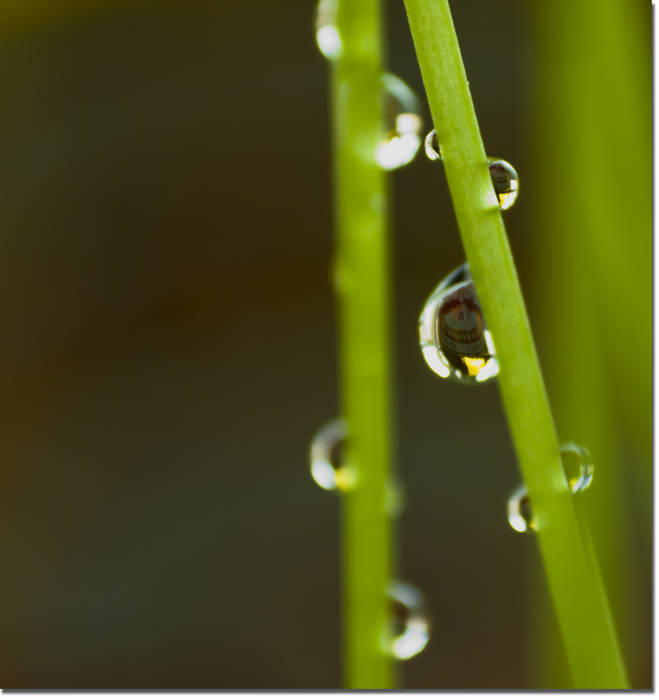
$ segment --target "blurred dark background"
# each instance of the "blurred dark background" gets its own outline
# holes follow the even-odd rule
[[[336,329],[329,268],[332,245],[327,65],[314,44],[311,3],[121,2],[8,12],[0,45],[1,125],[0,205],[4,223],[0,251],[4,328],[2,358],[3,570],[0,600],[0,684],[6,688],[330,688],[341,686],[338,499],[316,487],[308,472],[307,445],[316,428],[337,414]],[[400,520],[400,574],[426,593],[434,625],[430,645],[402,669],[405,688],[533,688],[534,662],[528,644],[530,617],[547,602],[535,540],[512,532],[506,521],[506,499],[520,478],[495,384],[472,389],[445,384],[426,368],[418,348],[416,324],[421,305],[437,281],[464,260],[441,167],[421,157],[393,175],[397,464],[406,486],[407,508]],[[523,288],[532,287],[530,211],[524,188],[528,163],[529,102],[534,84],[534,46],[523,4],[463,0],[452,5],[487,150],[514,163],[521,175],[521,199],[505,217]],[[424,95],[402,3],[388,0],[389,67]],[[636,678],[650,679],[650,621],[639,642]],[[531,291],[528,304],[532,323],[540,308]]]

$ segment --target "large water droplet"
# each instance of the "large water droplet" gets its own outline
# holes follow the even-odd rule
[[[500,159],[488,158],[489,170],[494,190],[498,200],[501,209],[504,210],[511,208],[517,199],[519,187],[519,179],[516,171],[511,164],[506,161]]]
[[[412,161],[418,151],[421,143],[421,131],[423,123],[420,114],[420,104],[415,94],[404,81],[391,73],[383,73],[381,80],[383,91],[385,136],[378,145],[376,151],[376,158],[379,165],[385,170],[394,170]]]
[[[493,378],[498,374],[499,368],[492,337],[486,326],[467,262],[442,280],[427,300],[419,319],[419,336],[422,353],[429,367],[442,378],[448,378],[458,382],[471,384],[482,383]]]
[[[594,473],[594,467],[589,450],[573,442],[569,442],[560,447],[560,453],[563,466],[570,489],[573,494],[577,494],[588,488],[592,481]],[[511,495],[508,502],[508,521],[511,527],[518,532],[527,532],[536,530],[536,527],[526,486],[521,483]]]
[[[355,474],[353,469],[345,463],[344,447],[347,436],[347,425],[344,419],[339,418],[324,425],[315,435],[310,446],[310,469],[312,477],[321,488],[328,490],[348,491],[355,485]]]
[[[433,129],[425,136],[424,147],[425,153],[428,158],[433,161],[439,160],[442,158],[441,147],[438,142],[435,129]]]
[[[342,52],[342,41],[336,25],[337,5],[337,0],[319,0],[316,7],[315,24],[316,42],[320,51],[327,59],[332,60],[339,58]]]
[[[569,442],[560,447],[560,451],[563,467],[571,490],[573,494],[579,493],[589,487],[592,481],[594,473],[594,467],[590,453],[588,449],[573,442]]]
[[[394,581],[389,586],[387,592],[390,600],[393,629],[390,652],[393,657],[400,660],[407,660],[421,652],[427,645],[430,633],[430,621],[426,609],[424,596],[417,588],[406,582]]]

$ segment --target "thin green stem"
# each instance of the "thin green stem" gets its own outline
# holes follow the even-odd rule
[[[561,462],[557,438],[524,302],[501,215],[492,187],[485,153],[447,0],[405,0],[412,35],[435,127],[441,144],[445,170],[458,224],[476,288],[496,346],[501,369],[499,379],[504,406],[521,469],[533,506],[541,552],[575,684],[581,688],[620,688],[626,686],[625,674],[603,587],[592,552],[581,531]]]
[[[345,685],[350,688],[391,688],[393,683],[393,662],[384,651],[389,629],[386,590],[391,578],[392,558],[391,524],[384,508],[391,463],[389,289],[386,177],[375,161],[376,146],[382,133],[380,81],[382,67],[380,0],[364,0],[360,2],[340,1],[337,26],[343,47],[341,56],[334,62],[332,92],[334,123],[334,154],[337,239],[337,288],[339,304],[340,364],[343,414],[349,426],[348,461],[357,469],[357,487],[345,495],[343,517],[343,601]]]

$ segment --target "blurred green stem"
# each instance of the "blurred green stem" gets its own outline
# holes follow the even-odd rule
[[[504,407],[537,523],[538,538],[574,681],[579,689],[622,688],[627,684],[603,586],[591,547],[581,530],[562,466],[557,438],[523,298],[500,212],[492,187],[485,153],[447,0],[405,0],[412,35],[434,123],[442,149],[444,166],[458,224],[476,288],[496,346],[501,369],[499,379]]]
[[[343,605],[345,684],[348,688],[391,688],[393,683],[393,662],[384,649],[389,637],[386,590],[391,578],[392,556],[391,525],[384,507],[391,462],[389,292],[386,178],[375,159],[376,146],[381,135],[381,108],[380,77],[382,72],[380,0],[339,1],[337,26],[344,50],[334,62],[332,84],[337,245],[336,276],[339,305],[340,367],[343,413],[350,430],[347,460],[356,468],[358,482],[354,490],[345,494],[343,516]]]
[[[636,688],[651,684],[651,588],[648,582],[651,557],[652,478],[651,401],[651,242],[651,7],[622,0],[584,0],[578,3],[561,1],[528,5],[535,28],[533,43],[539,73],[532,102],[535,121],[529,148],[534,166],[533,243],[537,266],[534,275],[543,311],[540,327],[545,337],[543,360],[549,392],[557,412],[557,426],[562,436],[587,444],[593,456],[596,472],[593,486],[583,497],[631,680]]]

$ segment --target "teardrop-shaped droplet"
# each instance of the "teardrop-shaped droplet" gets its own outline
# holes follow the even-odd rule
[[[343,48],[341,38],[336,24],[337,8],[337,0],[319,0],[316,6],[315,23],[315,28],[316,42],[321,54],[330,60],[334,60],[340,57]]]
[[[353,469],[345,463],[344,447],[347,436],[347,423],[341,418],[329,422],[318,431],[312,441],[310,448],[310,470],[313,478],[321,488],[328,490],[348,491],[355,485],[355,474]]]
[[[563,467],[571,490],[573,494],[579,493],[589,487],[592,481],[594,473],[594,467],[590,453],[588,449],[573,442],[569,442],[560,447],[560,451]]]
[[[516,171],[511,164],[504,160],[492,158],[488,159],[490,174],[494,190],[498,200],[501,209],[504,210],[511,208],[517,199],[519,187],[519,179]]]
[[[391,73],[383,73],[381,80],[383,93],[384,107],[383,117],[385,130],[385,135],[378,145],[376,151],[376,159],[379,165],[385,170],[392,170],[403,166],[412,161],[419,149],[421,142],[421,132],[423,124],[420,114],[420,104],[415,94],[404,81]]]
[[[393,657],[400,660],[407,660],[421,652],[427,645],[430,634],[430,621],[426,608],[424,595],[417,588],[408,583],[394,580],[388,587],[388,595],[390,600],[393,632],[391,641],[390,652]]]
[[[487,329],[467,262],[441,281],[426,302],[419,319],[419,334],[421,350],[429,367],[442,378],[448,378],[461,383],[479,384],[496,377],[499,367],[491,334]]]
[[[508,512],[508,524],[516,531],[522,533],[536,531],[536,525],[534,520],[529,497],[526,485],[522,484],[514,490],[509,499],[507,504]]]
[[[442,158],[441,147],[438,142],[435,129],[433,129],[425,136],[424,147],[426,156],[433,161],[439,160]]]

